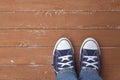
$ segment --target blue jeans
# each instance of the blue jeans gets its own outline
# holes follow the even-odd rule
[[[79,77],[78,79],[76,73],[74,70],[66,69],[67,70],[63,70],[58,73],[56,77],[56,80],[102,80],[102,78],[101,78],[96,70],[89,69],[85,69],[81,70]]]

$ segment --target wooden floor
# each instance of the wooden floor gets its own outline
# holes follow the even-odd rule
[[[57,40],[61,37],[67,37],[70,39],[74,46],[75,50],[76,64],[78,72],[79,74],[79,48],[81,45],[83,40],[88,37],[94,37],[99,43],[101,48],[102,54],[102,65],[101,76],[102,76],[104,80],[119,80],[120,78],[120,0],[0,0],[0,80],[55,80],[55,75],[52,66],[51,67],[52,61],[52,51],[55,44]]]

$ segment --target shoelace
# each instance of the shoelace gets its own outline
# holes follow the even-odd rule
[[[61,70],[65,68],[62,67],[67,66],[69,66],[66,68],[71,68],[75,67],[70,64],[74,61],[70,61],[69,58],[73,56],[71,55],[64,55],[66,56],[62,56],[57,59],[61,59],[61,62],[58,62],[58,64],[62,65],[57,69]],[[63,60],[64,61],[67,60],[69,62],[64,63]]]
[[[98,66],[95,65],[99,63],[98,62],[94,60],[98,57],[96,56],[85,56],[82,58],[87,58],[87,61],[84,61],[82,62],[87,65],[86,66],[86,67],[82,67],[83,68],[89,67],[87,66],[92,66],[94,70],[95,69],[98,69]],[[89,61],[94,61],[92,63],[88,62]]]

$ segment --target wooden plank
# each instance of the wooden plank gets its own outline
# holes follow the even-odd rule
[[[118,35],[120,34],[120,30],[45,30],[41,29],[43,30],[0,30],[0,46],[2,47],[9,46],[22,47],[26,47],[33,46],[31,47],[44,46],[54,46],[55,43],[59,38],[64,36],[69,38],[72,42],[74,45],[75,46],[79,46],[85,38],[89,37],[93,37],[98,40],[98,41],[100,44],[100,46],[105,47],[105,46],[112,47],[110,46],[115,47],[119,47],[120,45],[120,37]]]
[[[0,80],[55,80],[55,75],[52,67],[50,66],[38,66],[22,65],[22,66],[20,65],[18,66],[0,66],[0,72],[1,70],[0,76]],[[120,70],[119,66],[120,68],[119,64],[118,66],[103,66],[105,67],[101,70],[102,78],[105,80],[119,80],[120,78],[120,73],[119,75]],[[114,75],[116,76],[113,76]]]
[[[1,4],[0,2],[0,11],[12,11],[21,10],[19,11],[23,10],[21,11],[26,10],[120,10],[120,1],[118,0],[106,0],[102,1],[98,0],[74,0],[65,1],[61,0],[0,0]]]
[[[30,65],[26,65],[28,66],[0,66],[0,72],[1,70],[0,76],[0,80],[55,80],[55,76],[53,70],[51,66],[40,66],[32,65],[34,66]]]
[[[53,50],[53,47],[46,47],[30,48],[17,48],[11,47],[13,48],[7,47],[9,48],[0,48],[0,65],[21,65],[19,64],[24,65],[24,64],[33,65],[39,65],[37,64],[46,65],[51,65],[52,63],[53,58],[52,60],[53,55],[52,57],[53,52],[52,54]],[[120,47],[116,48],[118,47],[114,48],[109,48],[103,47],[105,48],[101,48],[102,54],[101,59],[102,57],[102,64],[107,65],[120,65],[120,58],[119,60],[120,55],[119,53],[120,51]],[[79,67],[79,47],[75,47],[75,56],[76,62],[78,65]]]
[[[119,75],[120,68],[119,70],[120,66],[119,65],[115,66],[115,65],[111,66],[101,66],[104,68],[101,70],[102,74],[103,80],[119,80],[120,78],[120,73]],[[113,76],[114,75],[116,76]]]
[[[0,65],[5,65],[3,64],[10,65],[18,65],[23,64],[21,65],[26,64],[32,65],[32,64],[36,65],[34,64],[38,65],[36,64],[49,65],[47,64],[51,65],[52,63],[52,49],[50,48],[45,47],[35,48],[19,48],[11,47],[13,48],[7,47],[9,48],[0,48]]]
[[[58,11],[54,12],[50,11],[45,11],[47,12],[0,12],[0,29],[17,28],[31,28],[54,29],[112,29],[110,28],[115,29],[119,29],[120,21],[119,23],[120,19],[120,12],[80,12],[78,11],[74,12]]]

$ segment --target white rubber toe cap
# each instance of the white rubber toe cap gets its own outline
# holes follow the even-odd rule
[[[59,39],[57,43],[55,44],[57,44],[56,49],[58,50],[62,50],[71,49],[71,45],[69,40],[66,38],[63,38]]]
[[[95,50],[99,49],[98,43],[97,43],[95,39],[91,38],[87,38],[83,43],[83,49]]]

